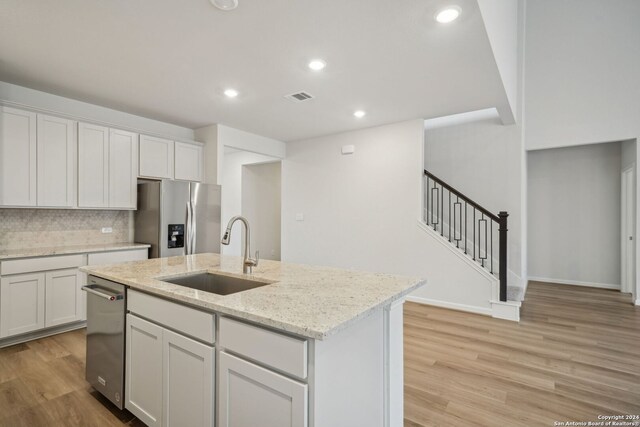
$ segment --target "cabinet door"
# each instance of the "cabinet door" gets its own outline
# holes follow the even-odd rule
[[[175,180],[182,180],[195,181],[199,182],[203,181],[203,146],[199,144],[195,144],[179,142],[175,141]]]
[[[109,207],[114,208],[135,209],[137,202],[136,198],[137,192],[137,174],[138,164],[137,153],[138,135],[134,133],[119,130],[111,129],[109,137]]]
[[[218,390],[219,398],[219,427],[240,427],[251,426],[272,427],[307,427],[307,385],[300,383],[221,351],[219,358],[219,386]]]
[[[76,193],[75,188],[77,146],[75,142],[75,121],[38,114],[37,119],[37,205],[49,207],[71,207],[75,205]]]
[[[29,112],[7,107],[0,107],[0,205],[9,206],[35,206],[37,201],[36,192],[36,181],[37,177],[36,164],[36,114]]]
[[[71,269],[58,270],[45,273],[45,328],[81,320],[83,304],[81,287],[82,283],[80,274],[76,268]]]
[[[109,137],[108,128],[100,126],[83,123],[79,123],[78,128],[78,206],[90,208],[108,207],[108,193],[109,189],[108,174],[108,159],[109,155],[108,138]]]
[[[213,426],[214,390],[214,352],[213,348],[183,336],[164,329],[163,334],[164,393],[163,400],[164,404],[163,425],[167,427],[196,427]]]
[[[38,274],[25,274],[3,277],[0,281],[0,338],[30,332],[45,327],[44,315],[45,311],[45,276],[43,272]]]
[[[162,377],[163,370],[162,361],[162,347],[163,331],[161,327],[132,315],[127,314],[126,349],[126,389],[125,394],[126,400],[125,407],[149,427],[158,427],[162,425],[163,382]]]
[[[139,176],[146,177],[174,179],[174,142],[169,140],[145,135],[140,135],[139,148]]]

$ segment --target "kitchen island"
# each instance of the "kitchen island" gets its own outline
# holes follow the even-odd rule
[[[258,425],[267,427],[302,426],[401,426],[403,393],[402,332],[402,304],[405,296],[425,283],[423,279],[262,260],[250,275],[242,274],[242,258],[212,254],[199,254],[134,262],[108,266],[82,268],[91,276],[122,284],[128,288],[127,297],[125,406],[148,425],[211,425],[240,427]],[[208,273],[216,277],[250,279],[257,287],[240,292],[221,295],[172,283],[198,273]]]

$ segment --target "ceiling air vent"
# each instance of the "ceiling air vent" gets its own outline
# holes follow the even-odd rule
[[[290,94],[285,96],[285,98],[293,102],[301,102],[309,100],[314,98],[314,96],[306,92],[303,91],[301,92]]]

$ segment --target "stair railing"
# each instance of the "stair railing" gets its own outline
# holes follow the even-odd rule
[[[494,214],[428,171],[424,169],[424,222],[452,244],[462,251],[499,279],[500,289],[500,301],[507,301],[507,223],[508,213],[504,211]],[[494,246],[497,246],[496,251],[499,259],[494,259]]]

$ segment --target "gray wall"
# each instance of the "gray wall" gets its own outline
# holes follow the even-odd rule
[[[621,143],[609,143],[534,151],[528,152],[528,257],[529,277],[574,282],[585,284],[620,285],[620,276],[621,150]]]
[[[252,227],[252,249],[260,251],[260,258],[274,260],[281,260],[281,161],[261,164],[247,165],[242,166],[242,213],[249,221]]]

